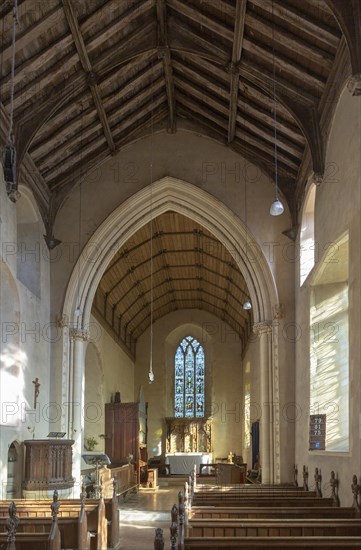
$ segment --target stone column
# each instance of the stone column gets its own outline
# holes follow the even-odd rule
[[[69,400],[70,404],[69,417],[69,433],[74,441],[73,450],[73,461],[72,474],[75,479],[74,492],[74,498],[79,498],[81,490],[81,456],[83,448],[84,412],[84,389],[85,367],[85,353],[88,337],[87,331],[80,329],[71,329],[69,333],[71,341],[69,361],[69,371],[71,374],[71,379],[69,387]]]
[[[260,432],[260,455],[259,460],[262,471],[262,483],[274,483],[273,446],[273,423],[272,376],[272,322],[265,322],[254,325],[253,330],[257,335],[259,340],[260,372],[260,397],[261,405]]]

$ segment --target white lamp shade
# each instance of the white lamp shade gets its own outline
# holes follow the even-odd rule
[[[250,301],[248,300],[246,300],[243,305],[243,309],[245,310],[249,310],[252,309],[252,305]]]
[[[275,201],[272,204],[270,208],[270,214],[273,216],[277,216],[281,215],[284,211],[284,207],[281,201],[276,197]]]

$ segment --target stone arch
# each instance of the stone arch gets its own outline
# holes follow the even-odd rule
[[[105,271],[115,254],[135,232],[156,217],[168,211],[174,211],[194,220],[214,235],[226,248],[244,276],[252,303],[254,329],[259,333],[261,385],[261,394],[262,402],[267,403],[278,398],[278,358],[271,345],[278,340],[277,332],[272,339],[267,337],[275,330],[272,321],[278,302],[278,295],[274,279],[266,259],[260,247],[242,221],[227,207],[220,201],[208,193],[189,183],[176,178],[167,176],[138,192],[115,209],[95,232],[82,251],[73,269],[65,296],[62,319],[63,327],[63,379],[65,384],[70,372],[74,374],[74,381],[69,398],[70,403],[79,398],[82,406],[84,393],[83,379],[85,363],[84,358],[85,342],[89,336],[91,325],[91,310],[96,290]],[[264,482],[279,482],[279,433],[274,434],[269,416],[264,415],[263,428],[261,433],[264,451],[262,465]],[[81,435],[84,422],[79,411],[72,410],[72,431],[75,441],[74,447],[73,476],[80,480],[81,444]],[[274,419],[278,419],[279,413],[278,408],[274,414]]]
[[[274,279],[263,252],[241,220],[221,202],[208,193],[189,183],[172,177],[165,177],[132,196],[112,212],[87,243],[74,267],[66,292],[63,310],[64,319],[78,329],[85,329],[89,326],[91,309],[96,289],[106,268],[116,251],[140,228],[149,222],[151,218],[170,210],[176,211],[198,222],[222,242],[237,264],[245,279],[249,290],[253,308],[253,316],[255,324],[272,319],[274,306],[279,302]],[[75,316],[75,311],[79,305],[81,310],[81,316]],[[246,257],[247,246],[251,259]],[[252,243],[251,251],[248,247]]]

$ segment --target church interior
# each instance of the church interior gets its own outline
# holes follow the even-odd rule
[[[330,496],[342,506],[361,511],[361,259],[361,1],[351,0],[2,0],[0,7],[0,139],[2,166],[0,170],[0,529],[0,546],[6,539],[2,503],[50,499],[54,519],[65,500],[91,501],[126,496],[133,489],[153,495],[171,482],[188,485],[190,504],[206,505],[203,483],[247,487],[265,498],[265,487],[304,488]],[[126,548],[113,532],[105,543],[98,531],[97,539],[72,548]],[[361,532],[359,523],[346,542],[316,548],[358,548]],[[227,548],[213,532],[204,548]],[[179,531],[183,530],[184,503],[179,502]],[[46,548],[29,538],[26,549]],[[137,548],[152,548],[152,535]],[[293,506],[276,495],[277,506]],[[181,549],[201,548],[189,541]],[[160,531],[153,547],[162,548]],[[241,540],[229,548],[247,548]]]

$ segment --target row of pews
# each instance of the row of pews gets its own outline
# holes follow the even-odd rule
[[[341,507],[338,496],[338,480],[332,470],[330,480],[331,496],[323,497],[321,489],[321,475],[317,467],[314,475],[315,489],[310,491],[308,487],[308,469],[303,467],[303,486],[299,488],[296,477],[293,485],[199,485],[194,471],[183,489],[179,494],[179,503],[172,508],[170,534],[171,550],[252,550],[270,549],[285,550],[297,549],[308,550],[320,549],[325,550],[335,549],[342,550],[361,548],[361,487],[354,474],[351,485],[353,500],[351,507]],[[162,529],[156,529],[154,544],[154,550],[164,550],[164,538]]]
[[[64,549],[97,550],[115,549],[119,548],[119,514],[116,481],[114,481],[112,498],[104,499],[100,490],[100,499],[86,499],[86,493],[83,488],[80,499],[70,499],[58,500],[58,495],[56,490],[49,506],[49,499],[43,500],[27,500],[21,499],[10,501],[0,501],[0,548],[8,550],[60,550]]]

